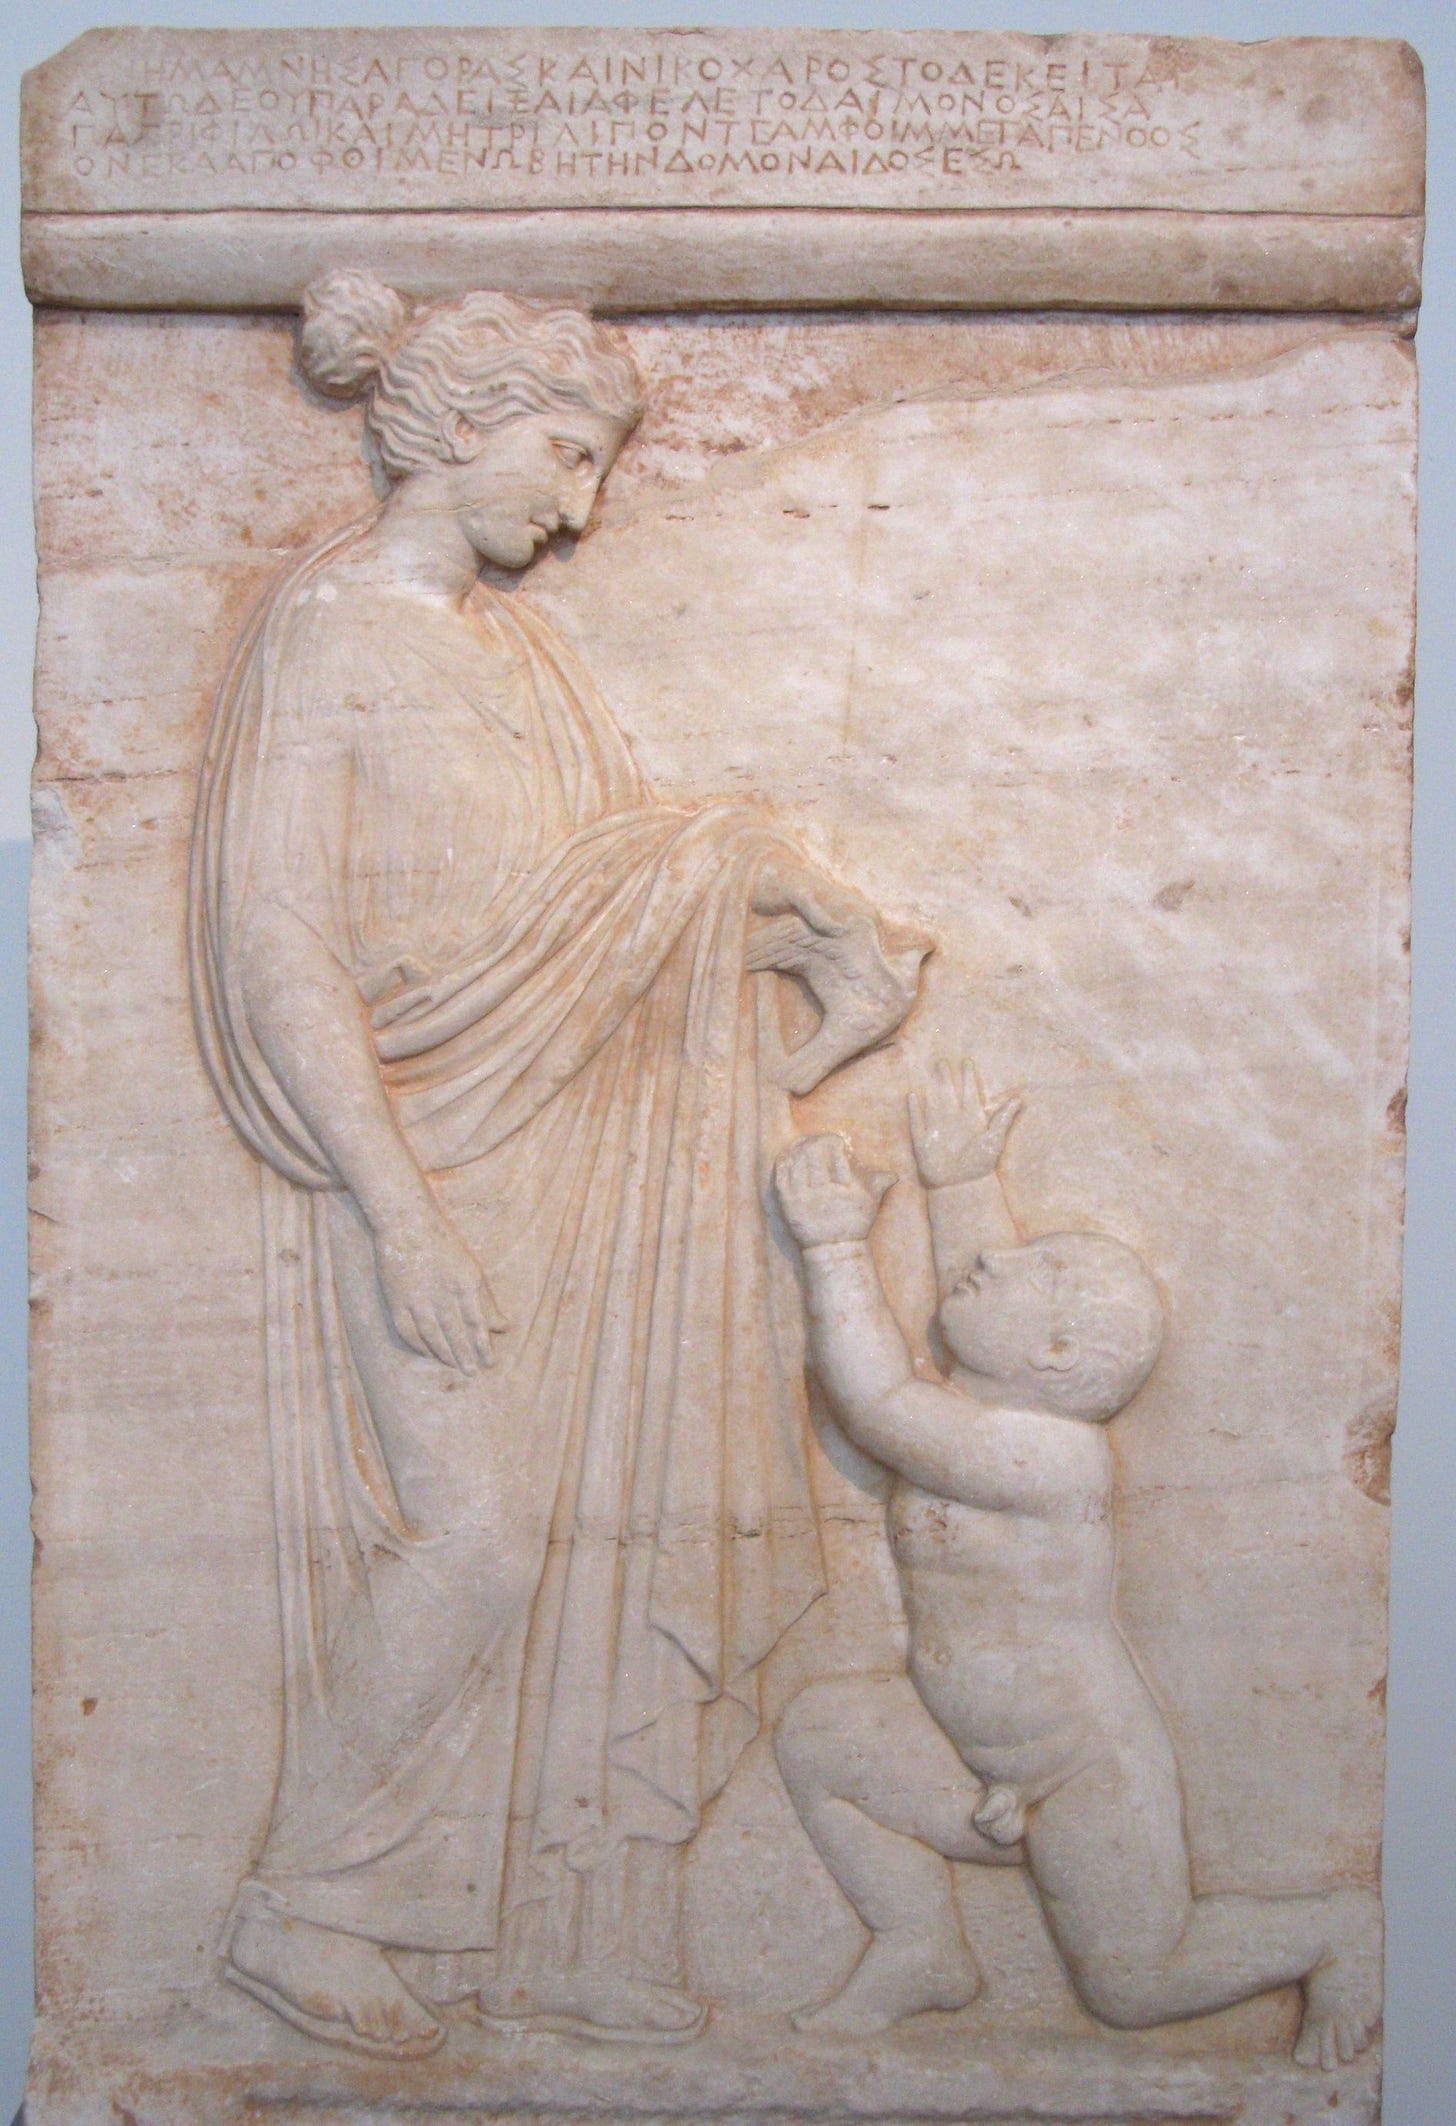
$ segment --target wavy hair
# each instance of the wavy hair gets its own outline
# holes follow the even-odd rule
[[[527,301],[499,292],[476,292],[418,307],[365,271],[341,267],[316,278],[305,291],[298,344],[300,370],[311,385],[332,397],[364,399],[366,421],[382,465],[392,478],[454,456],[446,434],[451,419],[460,414],[485,433],[521,416],[563,406],[578,406],[630,430],[642,414],[641,381],[631,355],[617,336],[577,309]]]

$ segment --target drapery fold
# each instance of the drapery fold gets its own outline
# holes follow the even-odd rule
[[[487,599],[472,623],[483,649],[441,651],[428,616],[373,633],[347,587],[355,529],[326,544],[287,577],[241,643],[218,705],[203,773],[193,857],[191,932],[194,1008],[203,1055],[227,1115],[262,1164],[269,1406],[284,1643],[284,1742],[277,1798],[256,1879],[285,1910],[391,1944],[438,1950],[490,1948],[507,1901],[549,1895],[551,1853],[584,1870],[625,1839],[682,1842],[758,1727],[758,1668],[825,1583],[809,1483],[798,1296],[766,1211],[768,1159],[787,1129],[772,977],[743,971],[755,879],[785,839],[742,805],[680,813],[649,804],[612,720],[563,645],[513,601]],[[293,908],[355,974],[398,1125],[493,1282],[510,1322],[496,1367],[470,1381],[403,1349],[389,1323],[362,1220],[264,1058],[243,989],[240,948],[254,910],[271,902]],[[511,715],[470,725],[471,768],[514,853],[466,937],[440,955],[439,886],[457,852],[421,849],[422,800],[408,849],[389,840],[412,743],[510,679]]]

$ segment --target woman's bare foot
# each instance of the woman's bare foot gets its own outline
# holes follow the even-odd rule
[[[707,2020],[707,2010],[694,1997],[675,1988],[596,1969],[583,1968],[515,1981],[501,1981],[482,1989],[478,1997],[479,2018],[496,2026],[553,2031],[611,2042],[684,2043],[697,2036]]]
[[[1378,1896],[1362,1889],[1333,1892],[1327,1901],[1330,1930],[1330,1950],[1304,1981],[1305,2009],[1294,2055],[1299,2064],[1329,2071],[1353,2060],[1369,2043],[1381,2019],[1383,1919]]]
[[[310,2036],[381,2056],[405,2059],[421,2057],[437,2049],[445,2029],[403,1985],[382,1949],[372,1942],[269,1912],[257,1912],[239,1919],[228,1946],[227,1977]]]
[[[817,2009],[801,2010],[791,2018],[798,2031],[863,2036],[880,2033],[909,2016],[930,2011],[952,2011],[968,2005],[981,1991],[980,1972],[967,1946],[957,1936],[928,1942],[922,1930],[909,1928],[877,1933],[844,1988]]]

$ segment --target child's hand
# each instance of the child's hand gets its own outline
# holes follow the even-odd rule
[[[920,1177],[927,1188],[984,1178],[996,1173],[1010,1130],[1023,1106],[1019,1095],[1004,1100],[989,1117],[984,1114],[971,1061],[963,1060],[958,1077],[949,1062],[939,1062],[921,1091],[909,1094],[909,1118],[912,1141]]]
[[[775,1188],[787,1227],[801,1247],[864,1239],[870,1232],[882,1198],[895,1179],[891,1173],[861,1171],[853,1166],[845,1142],[836,1135],[822,1135],[798,1140],[778,1157],[774,1169]]]

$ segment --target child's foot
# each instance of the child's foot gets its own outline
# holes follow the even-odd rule
[[[796,2030],[863,2037],[882,2032],[909,2016],[930,2011],[952,2011],[968,2005],[981,1990],[980,1972],[969,1950],[958,1936],[928,1943],[923,1933],[908,1929],[876,1934],[857,1967],[841,1991],[816,2009],[801,2010],[791,2018]]]
[[[1352,2060],[1368,2045],[1380,2021],[1382,1995],[1382,1919],[1379,1898],[1366,1890],[1343,1890],[1327,1898],[1330,1950],[1304,1981],[1305,2008],[1294,2056],[1299,2064],[1329,2071]]]

